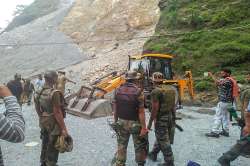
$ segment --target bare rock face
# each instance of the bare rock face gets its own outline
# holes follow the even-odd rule
[[[72,71],[73,75],[77,76],[81,75],[79,79],[80,82],[87,82],[107,73],[114,71],[114,70],[121,71],[126,69],[128,61],[128,55],[141,54],[143,46],[147,39],[145,36],[149,36],[154,34],[155,27],[159,18],[158,0],[81,0],[77,0],[62,24],[60,25],[59,30],[63,32],[69,36],[78,44],[81,49],[89,55],[90,60],[89,60],[68,68],[66,70]]]

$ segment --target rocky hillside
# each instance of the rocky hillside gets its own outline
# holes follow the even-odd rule
[[[185,70],[191,69],[196,77],[202,76],[204,71],[216,71],[223,67],[228,67],[233,69],[234,75],[240,80],[242,80],[242,75],[247,71],[249,71],[250,59],[250,11],[249,13],[250,4],[250,0],[167,0],[161,0],[159,4],[161,11],[161,17],[156,29],[156,36],[160,35],[162,37],[155,37],[150,39],[144,47],[144,52],[154,52],[169,53],[176,56],[174,66],[176,71],[181,72]]]
[[[116,70],[125,70],[128,62],[128,55],[140,54],[142,52],[144,43],[146,42],[147,38],[140,38],[142,35],[143,37],[153,35],[157,23],[159,18],[159,14],[158,1],[154,0],[125,0],[76,0],[72,8],[67,17],[65,17],[64,21],[58,29],[72,38],[85,53],[90,56],[91,60],[85,61],[79,64],[65,69],[70,72],[77,78],[79,82],[90,82],[103,75],[106,73]]]
[[[64,18],[68,13],[72,5],[72,0],[60,0],[58,5],[55,0],[36,0],[33,4],[26,9],[24,11],[21,15],[28,18],[34,14],[37,16],[41,14],[42,16],[36,19],[33,17],[34,20],[27,23],[23,22],[21,18],[15,18],[12,24],[14,29],[0,35],[0,77],[0,82],[3,83],[13,78],[15,73],[20,73],[23,77],[27,77],[41,73],[49,69],[58,69],[67,67],[79,62],[86,60],[87,56],[79,49],[77,45],[73,43],[72,39],[58,30],[58,26],[62,23]],[[41,11],[45,11],[50,5],[54,10],[46,14]],[[38,4],[48,4],[39,6]],[[32,11],[35,13],[30,13],[27,11]],[[37,5],[41,8],[37,9]]]
[[[27,24],[32,21],[38,18],[49,14],[53,12],[58,9],[60,4],[60,0],[52,0],[48,1],[46,0],[40,1],[42,0],[36,0],[35,2],[30,5],[26,7],[22,7],[24,8],[20,11],[19,12],[20,14],[15,17],[7,27],[5,30],[6,31],[10,31],[19,26]]]
[[[126,70],[128,59],[128,55],[141,54],[144,43],[148,40],[147,36],[153,35],[159,16],[158,0],[125,0],[127,1],[119,0],[35,0],[33,4],[23,9],[20,15],[15,18],[6,29],[6,32],[0,35],[0,59],[0,73],[2,82],[9,81],[17,71],[25,77],[37,74],[49,69],[64,69],[70,78],[78,82],[78,86],[88,83],[111,71],[118,70]]]

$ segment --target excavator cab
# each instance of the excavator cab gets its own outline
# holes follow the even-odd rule
[[[171,80],[173,79],[173,75],[172,71],[171,62],[173,57],[169,55],[159,54],[143,54],[145,55],[138,56],[134,56],[130,57],[128,69],[129,67],[129,70],[134,70],[144,75],[144,79],[149,80],[154,72],[161,72],[166,80]]]
[[[139,72],[142,76],[142,86],[144,90],[145,102],[145,107],[149,108],[150,102],[150,94],[153,88],[152,77],[153,73],[156,72],[160,72],[164,75],[164,79],[167,80],[173,80],[173,75],[172,71],[171,62],[173,57],[169,55],[161,54],[146,54],[138,56],[133,56],[129,57],[129,64],[128,68],[129,70],[133,70]],[[177,92],[177,87],[174,87],[176,90]]]

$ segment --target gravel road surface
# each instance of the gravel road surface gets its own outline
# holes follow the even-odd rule
[[[199,163],[203,166],[218,166],[216,159],[234,144],[239,135],[239,131],[238,127],[232,127],[230,138],[222,137],[218,139],[206,138],[203,133],[208,133],[212,115],[196,113],[195,108],[188,107],[180,111],[186,118],[177,122],[186,130],[182,133],[177,130],[176,135],[175,143],[173,147],[176,162],[176,166],[185,166],[190,159]],[[74,139],[74,148],[73,152],[60,155],[58,164],[61,166],[109,166],[116,147],[116,142],[115,138],[112,138],[112,133],[107,123],[107,118],[101,118],[93,120],[87,120],[68,115],[66,121],[70,133]],[[34,166],[39,164],[40,145],[38,120],[35,112],[33,106],[24,106],[23,111],[26,122],[26,138],[24,142],[18,144],[6,143],[5,141],[1,141],[2,150],[4,155],[5,162],[7,166]],[[134,161],[134,156],[133,147],[131,143],[132,139],[128,148],[128,153],[127,166],[133,166],[137,164]],[[231,164],[234,166],[249,166],[249,159],[241,157]],[[156,164],[148,160],[146,165],[151,166],[156,166],[158,163],[163,162],[163,158],[161,154]],[[38,142],[39,145],[34,147],[25,147],[25,144],[33,141]],[[152,144],[154,140],[154,135],[152,131],[150,134],[150,143]]]

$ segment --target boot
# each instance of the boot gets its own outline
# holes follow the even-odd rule
[[[148,154],[148,158],[153,161],[155,161],[153,162],[157,161],[157,153],[151,152]]]
[[[229,137],[229,132],[228,132],[224,130],[223,129],[221,133],[220,131],[220,135],[227,137]]]
[[[208,137],[210,137],[219,138],[220,134],[214,133],[215,132],[212,132],[204,134]]]
[[[219,162],[221,166],[230,166],[230,161],[223,158],[223,156],[219,158],[218,161]]]

